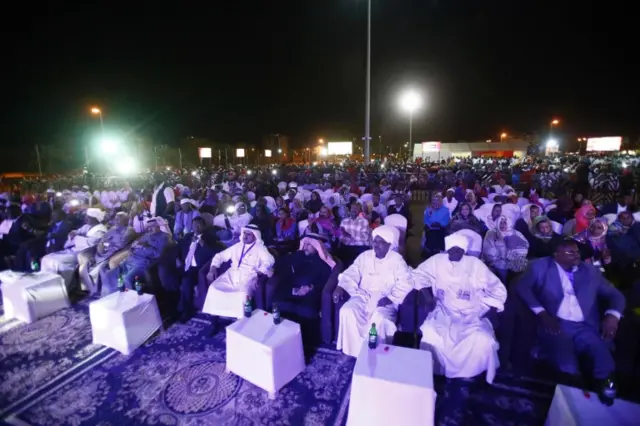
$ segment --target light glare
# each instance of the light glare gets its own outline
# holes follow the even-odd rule
[[[402,95],[400,99],[400,105],[402,109],[411,114],[422,106],[422,98],[418,92],[412,90],[408,90]]]

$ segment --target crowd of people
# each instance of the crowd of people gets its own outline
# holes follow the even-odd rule
[[[167,312],[185,323],[199,310],[217,317],[241,317],[245,300],[255,298],[266,280],[273,291],[264,307],[278,306],[283,316],[301,323],[305,344],[317,344],[325,286],[334,281],[331,299],[338,312],[336,348],[356,357],[373,323],[382,342],[391,343],[397,331],[398,311],[410,293],[417,292],[417,304],[428,312],[420,325],[420,347],[433,352],[435,373],[454,378],[484,374],[491,383],[499,366],[496,318],[515,297],[535,315],[540,325],[539,345],[546,357],[561,373],[578,374],[579,358],[586,355],[592,363],[587,375],[602,384],[609,383],[616,367],[609,349],[625,310],[625,298],[640,270],[640,219],[634,193],[639,164],[634,159],[618,178],[606,180],[607,192],[615,188],[616,199],[599,205],[594,191],[608,169],[606,164],[564,159],[548,161],[530,158],[521,160],[466,159],[437,164],[379,164],[364,166],[354,163],[300,167],[239,168],[152,173],[134,181],[111,180],[96,186],[40,182],[48,187],[0,195],[0,268],[21,271],[41,270],[62,275],[69,291],[81,290],[100,297],[118,291],[119,282],[132,289],[137,282],[148,292],[162,293]],[[422,238],[419,265],[408,263],[407,238]],[[423,235],[416,232],[412,208],[424,200]]]

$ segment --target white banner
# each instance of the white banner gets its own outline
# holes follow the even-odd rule
[[[352,155],[352,142],[328,142],[327,146],[328,148],[328,155]]]
[[[202,148],[198,148],[199,154],[199,158],[212,158],[212,149],[210,148],[204,148],[200,147]]]
[[[265,150],[265,157],[272,157],[272,150],[266,149]]]
[[[432,152],[439,152],[441,149],[441,143],[439,142],[422,142],[422,151],[423,153]]]
[[[622,141],[622,137],[600,137],[598,138],[588,138],[587,141],[586,151],[619,151]]]
[[[236,149],[236,157],[241,158],[245,157],[245,150],[243,149]]]

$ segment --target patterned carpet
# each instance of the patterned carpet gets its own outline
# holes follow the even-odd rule
[[[199,317],[185,325],[175,324],[129,356],[92,344],[87,310],[88,300],[28,326],[11,321],[0,323],[0,411],[6,423],[20,425],[114,425],[235,425],[342,425],[346,423],[351,374],[355,360],[332,349],[320,348],[309,358],[306,370],[279,392],[276,400],[269,400],[265,392],[225,370],[224,332],[212,337],[207,336],[210,324],[206,316]],[[540,425],[544,423],[553,392],[553,385],[499,376],[492,387],[480,380],[449,380],[436,377],[435,384],[437,393],[436,424],[441,425]]]

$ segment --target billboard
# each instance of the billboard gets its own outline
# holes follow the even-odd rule
[[[265,149],[265,157],[272,157],[272,151],[268,149]]]
[[[199,158],[212,158],[212,149],[210,148],[206,148],[200,147],[202,148],[198,148],[199,156]]]
[[[352,155],[352,142],[328,142],[327,147],[327,151],[328,155]]]
[[[245,155],[245,150],[243,149],[236,149],[236,157],[241,158],[243,158]]]
[[[600,137],[598,138],[588,138],[586,150],[589,151],[619,151],[622,141],[622,137]]]
[[[423,153],[434,152],[439,152],[441,149],[441,142],[422,142],[422,151]]]

